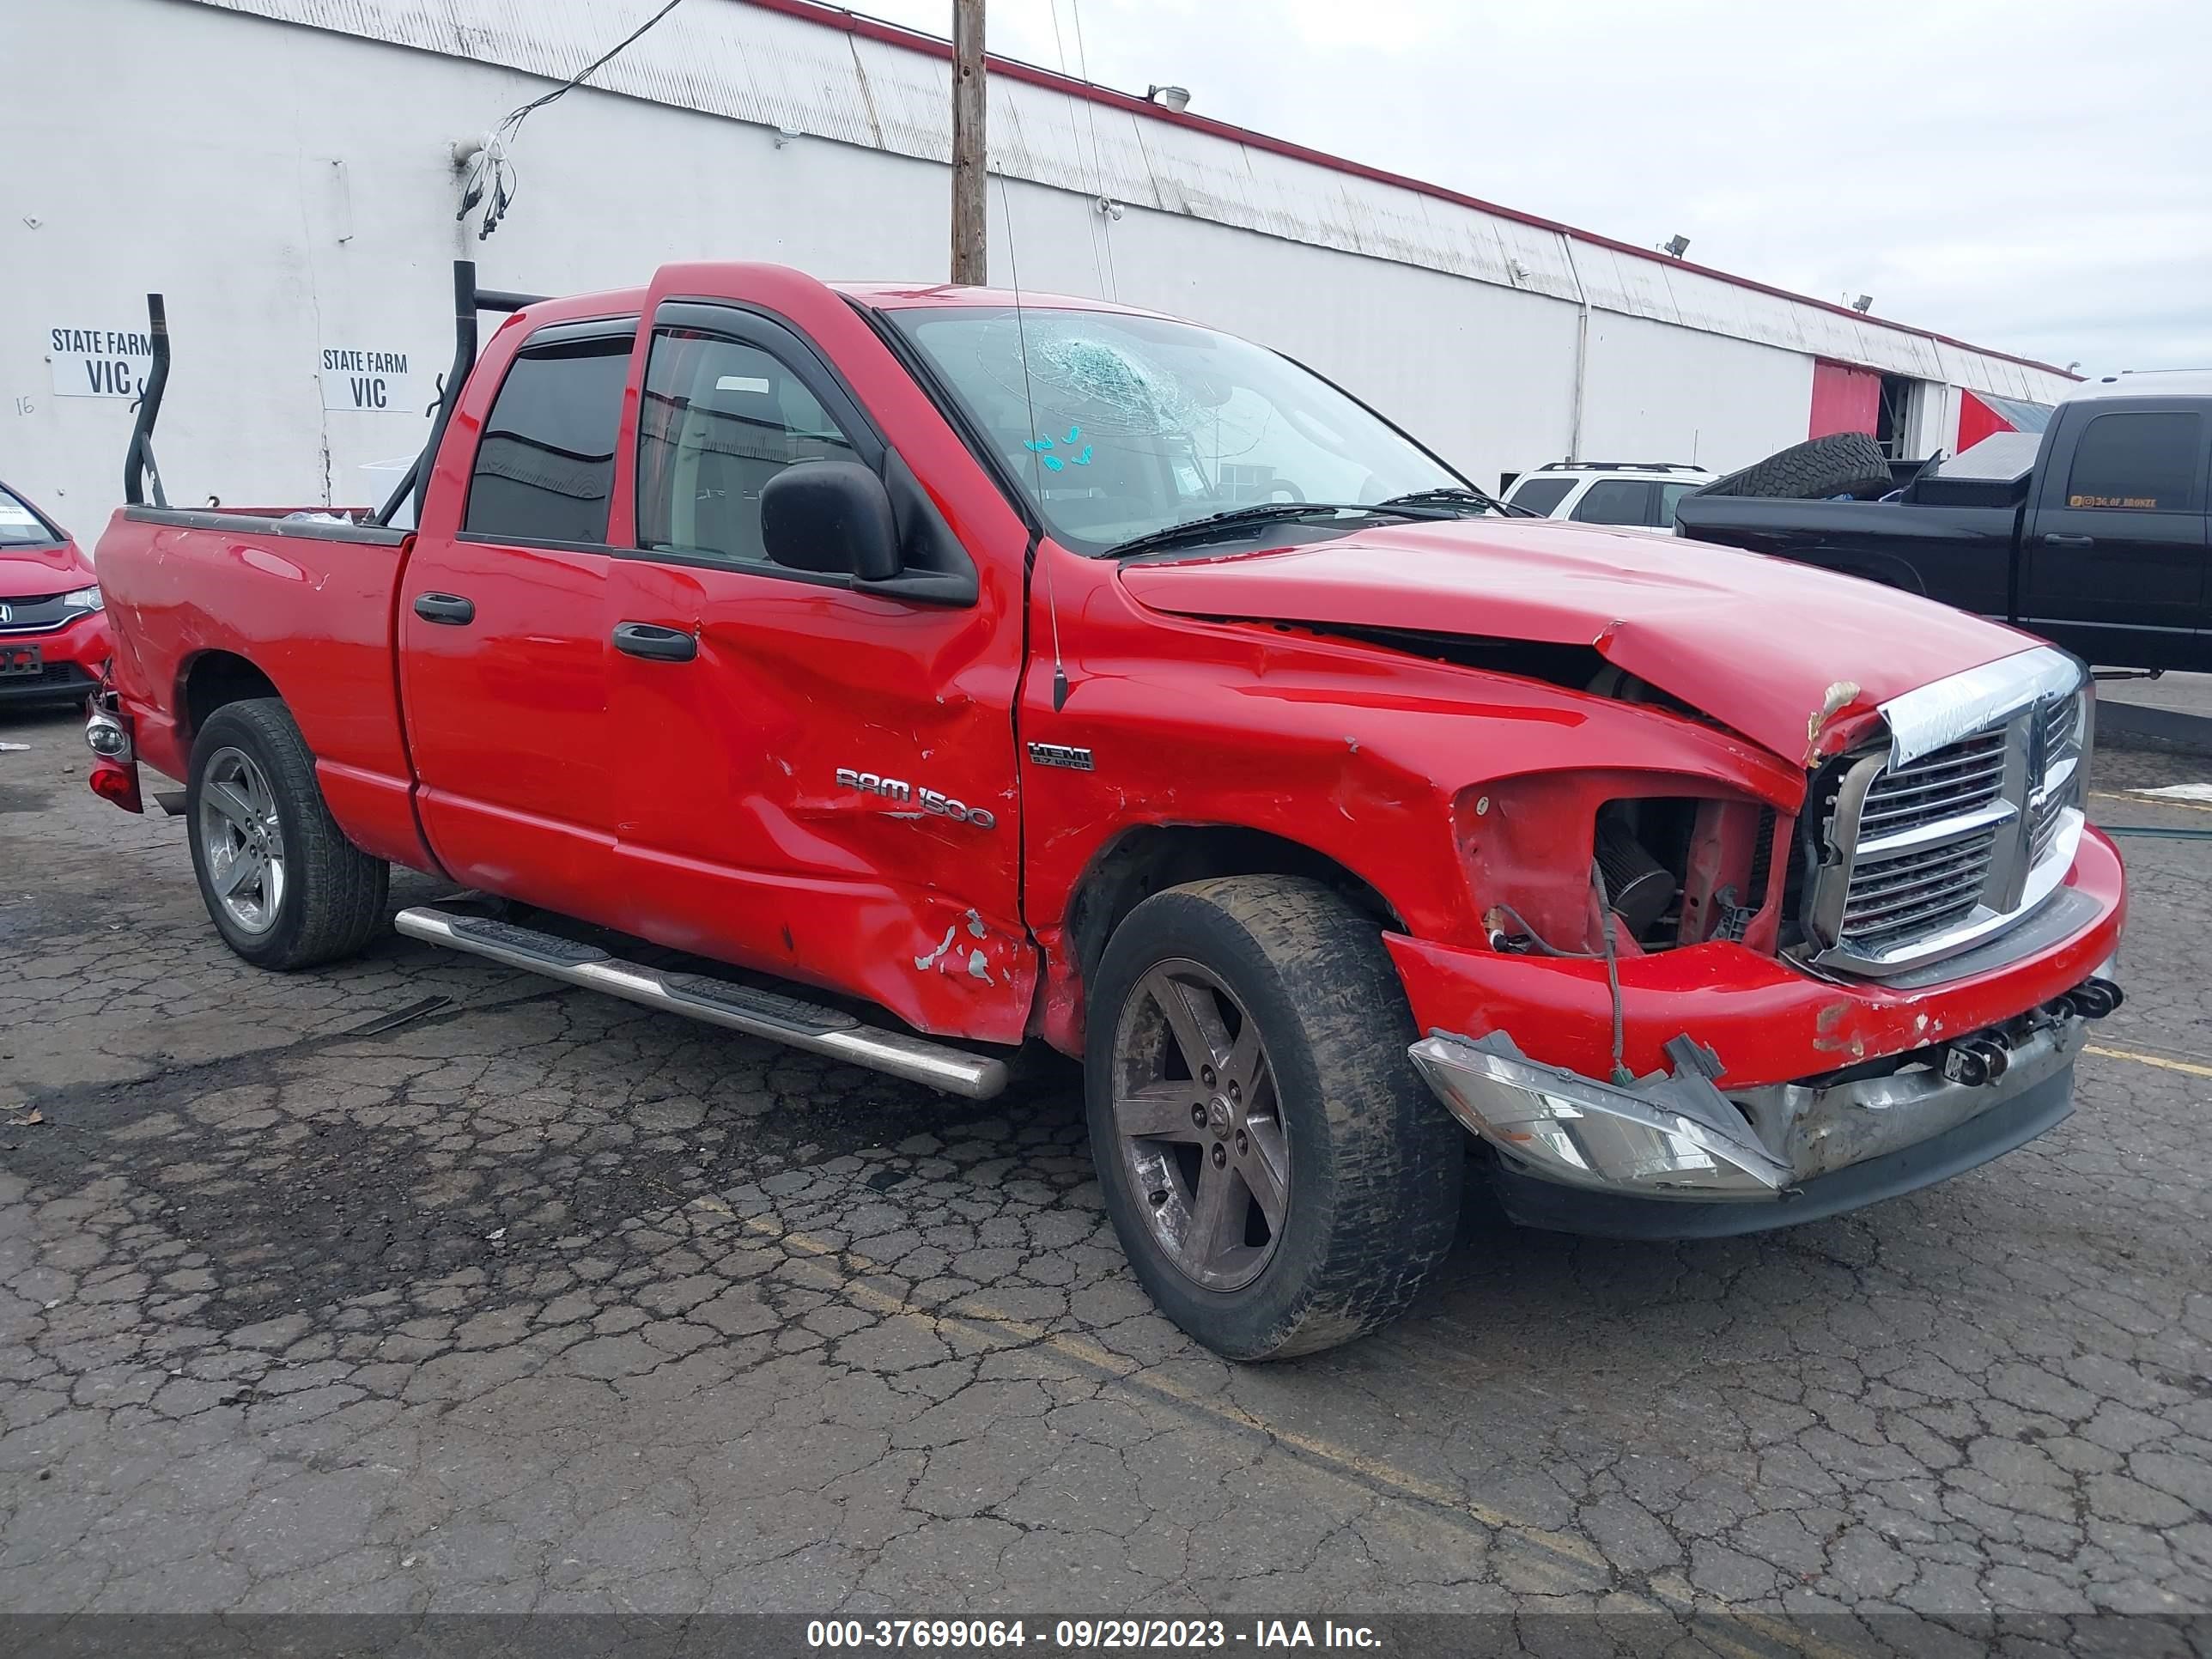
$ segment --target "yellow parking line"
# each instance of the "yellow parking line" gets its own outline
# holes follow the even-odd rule
[[[2212,1066],[2172,1059],[2135,1051],[2114,1048],[2094,1044],[2086,1044],[2082,1052],[2101,1057],[2124,1060],[2201,1078],[2212,1079]]]
[[[2212,813],[2212,804],[2151,795],[2143,792],[2113,793],[2094,790],[2090,792],[2092,799],[2124,803],[2131,805],[2151,805],[2172,807]]]
[[[939,1313],[830,1268],[825,1273],[840,1293],[873,1312],[919,1318],[934,1327],[1001,1331],[1026,1346],[1042,1346],[1115,1381],[1255,1433],[1367,1483],[1460,1514],[1585,1567],[1601,1571],[1609,1568],[1601,1553],[1583,1540],[1527,1523],[1437,1484],[1302,1431],[1259,1419],[1233,1402],[1160,1376],[1137,1377],[1135,1363],[1079,1335],[1051,1331],[1030,1321],[970,1299],[960,1314]],[[826,1265],[835,1259],[860,1278],[896,1271],[765,1218],[738,1218],[744,1230]],[[691,1207],[732,1214],[719,1199],[697,1199]]]

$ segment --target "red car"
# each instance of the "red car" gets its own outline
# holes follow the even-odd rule
[[[94,567],[62,528],[3,483],[0,483],[0,709],[33,702],[82,702],[95,687],[111,648]]]
[[[409,484],[381,513],[123,509],[99,547],[118,636],[115,688],[88,724],[100,793],[134,802],[137,754],[185,783],[190,853],[216,929],[247,961],[288,970],[349,955],[389,926],[388,866],[410,866],[508,902],[403,909],[403,934],[977,1098],[1002,1088],[1011,1046],[1033,1037],[1082,1059],[1102,1200],[1142,1281],[1171,1318],[1225,1355],[1262,1358],[1339,1343],[1401,1311],[1447,1249],[1470,1168],[1532,1225],[1660,1238],[1750,1232],[1847,1211],[1985,1163],[2064,1119],[2088,1022],[2109,1012],[2125,899],[2118,856],[2085,819],[2092,688],[2081,662],[2009,629],[1869,583],[1731,550],[1515,514],[1350,395],[1274,352],[1203,327],[1091,301],[943,287],[832,286],[769,265],[672,265],[645,288],[556,301],[482,293],[459,270],[454,395]],[[736,967],[746,978],[651,965],[610,932]],[[168,350],[157,307],[155,368],[127,474],[142,476]],[[477,361],[478,308],[515,313]]]

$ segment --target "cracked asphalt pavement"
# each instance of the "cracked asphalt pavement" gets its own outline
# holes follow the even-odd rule
[[[2095,1030],[2073,1120],[1993,1166],[1868,1212],[1762,1238],[1651,1247],[1519,1233],[1477,1206],[1443,1281],[1409,1319],[1362,1344],[1290,1364],[1237,1369],[1198,1349],[1149,1308],[1098,1207],[1072,1067],[1030,1075],[988,1109],[389,937],[353,964],[283,978],[235,961],[204,920],[177,820],[128,817],[89,796],[74,715],[0,721],[28,750],[0,761],[0,1611],[890,1613],[1601,1610],[1644,1607],[1944,1614],[2212,1612],[2212,1035],[2201,939],[2212,915],[2204,843],[2132,838],[2127,1007]],[[2129,787],[2198,775],[2185,761],[2102,755],[2096,806],[2107,820],[2201,828],[2212,816],[2127,797]],[[410,877],[394,904],[436,890]]]

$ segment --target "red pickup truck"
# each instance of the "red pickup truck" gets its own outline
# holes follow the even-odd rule
[[[110,797],[136,799],[137,758],[183,781],[191,855],[216,928],[248,961],[293,969],[355,952],[388,925],[387,866],[433,872],[486,897],[399,911],[401,933],[981,1098],[1028,1038],[1082,1058],[1103,1200],[1142,1281],[1171,1318],[1224,1355],[1264,1358],[1339,1343],[1402,1310],[1448,1249],[1470,1170],[1532,1225],[1650,1238],[1737,1234],[1834,1214],[1978,1165],[2064,1118],[2086,1022],[2110,1012],[2124,901],[2119,859],[2084,819],[2092,688],[2076,659],[2008,629],[1855,579],[1653,535],[1516,516],[1353,398],[1279,355],[1203,327],[1093,301],[945,287],[830,286],[784,268],[671,265],[644,289],[544,301],[480,292],[460,269],[453,395],[414,475],[380,514],[173,511],[140,498],[169,343],[156,309],[157,374],[98,563],[118,642],[88,731]],[[478,308],[513,312],[477,361]]]

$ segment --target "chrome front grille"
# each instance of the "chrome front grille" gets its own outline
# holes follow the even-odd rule
[[[2041,787],[2030,793],[2029,863],[2038,866],[2050,855],[2070,821],[2077,824],[2081,817],[2087,785],[2087,705],[2082,698],[2057,699],[2042,705],[2039,724]]]
[[[1878,948],[1966,917],[1979,902],[1996,851],[1996,830],[1984,828],[1967,839],[1891,859],[1856,863],[1849,884],[1841,933],[1844,942],[1861,949]]]
[[[2031,863],[2039,863],[2047,855],[2064,825],[2069,801],[2054,799],[2037,811],[2031,830],[2030,856]]]
[[[2075,744],[2079,712],[2076,700],[2069,698],[2052,699],[2042,705],[2041,720],[2045,753],[2055,757],[2072,750]]]
[[[2010,926],[2049,896],[2071,862],[2081,825],[2081,793],[2086,777],[2086,680],[2073,660],[2047,650],[2022,654],[2039,670],[2021,696],[1970,721],[1948,707],[1935,720],[1917,708],[1903,711],[1886,746],[1847,756],[1816,777],[1819,845],[1805,884],[1805,931],[1814,962],[1873,976],[1897,973],[1964,950]],[[1907,753],[1902,734],[1917,714],[1920,731],[1951,740]]]
[[[0,633],[48,632],[83,613],[82,607],[72,607],[64,604],[66,595],[58,594],[30,596],[0,600]]]
[[[2007,747],[2005,733],[2001,730],[1982,733],[1948,746],[1901,769],[1885,769],[1869,788],[1859,820],[1861,840],[1903,832],[1994,802],[2002,793]]]

